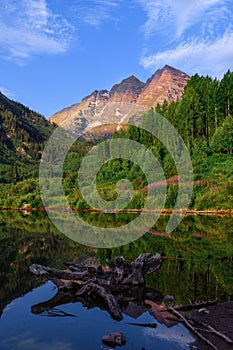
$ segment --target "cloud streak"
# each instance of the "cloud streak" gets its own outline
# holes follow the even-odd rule
[[[144,68],[152,70],[159,68],[165,64],[169,64],[186,71],[190,74],[197,72],[201,74],[208,74],[217,77],[221,77],[226,70],[233,68],[233,5],[231,1],[227,0],[193,0],[189,2],[185,0],[147,0],[136,0],[143,8],[147,16],[147,19],[143,27],[146,39],[146,49],[144,54],[140,61]],[[154,45],[150,46],[150,40],[156,35],[160,40],[156,52]]]
[[[185,0],[134,0],[141,5],[146,14],[147,18],[146,22],[143,27],[146,37],[160,32],[166,28],[165,33],[170,32],[173,36],[178,37],[182,36],[187,30],[195,25],[200,24],[203,26],[203,22],[207,23],[219,22],[221,18],[226,16],[229,11],[227,7],[230,2],[227,0],[193,0],[188,2]],[[213,16],[218,13],[218,18]]]
[[[179,345],[180,349],[185,349],[187,348],[187,344],[191,343],[195,340],[186,328],[185,330],[182,326],[178,325],[177,326],[170,329],[161,327],[155,330],[149,328],[144,330],[144,334],[148,337],[155,338],[159,338],[168,342],[170,342],[173,344],[175,343]]]
[[[15,94],[8,89],[2,86],[0,86],[0,92],[9,98],[10,98],[10,99],[15,97]]]
[[[103,23],[107,21],[116,21],[116,17],[114,15],[114,11],[118,9],[121,4],[122,0],[84,0],[86,1],[74,2],[73,7],[74,10],[78,19],[83,22],[94,27],[99,28],[100,28]]]
[[[161,67],[165,63],[187,71],[190,74],[197,72],[204,75],[208,74],[214,77],[221,78],[224,72],[233,68],[233,33],[226,33],[224,35],[213,42],[199,41],[193,40],[189,42],[182,42],[177,48],[157,53],[156,54],[142,57],[141,64],[147,69],[153,69]]]
[[[0,54],[2,58],[13,61],[17,63],[22,64],[33,55],[46,53],[49,54],[59,54],[64,52],[68,49],[70,41],[74,38],[74,27],[61,16],[52,12],[48,7],[46,0],[23,0],[19,2],[16,2],[12,0],[4,0],[0,17]]]

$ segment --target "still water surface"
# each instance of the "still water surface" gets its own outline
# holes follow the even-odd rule
[[[157,349],[168,350],[189,349],[193,338],[183,326],[179,325],[169,328],[157,321],[149,312],[139,313],[137,319],[125,313],[123,319],[119,322],[113,320],[107,312],[98,308],[87,309],[80,303],[70,303],[58,306],[52,310],[48,310],[38,315],[31,313],[31,306],[50,299],[56,294],[56,290],[51,282],[46,282],[37,278],[28,271],[29,266],[34,262],[59,268],[64,268],[63,262],[68,260],[87,259],[103,263],[107,257],[123,255],[130,260],[134,259],[137,255],[144,252],[161,253],[165,258],[162,267],[152,275],[147,277],[147,285],[159,291],[164,295],[173,295],[176,303],[185,304],[190,302],[211,300],[215,299],[222,301],[233,300],[233,279],[232,272],[233,242],[233,218],[229,217],[203,216],[187,216],[176,231],[169,237],[164,234],[164,229],[168,218],[162,217],[150,233],[138,240],[126,246],[113,249],[101,249],[97,250],[82,246],[68,239],[58,232],[49,221],[44,213],[32,213],[28,215],[17,212],[0,212],[0,330],[0,350],[13,349],[27,350],[42,349],[87,350],[108,348],[101,343],[103,335],[116,331],[124,332],[128,342],[121,349],[134,350],[150,350]],[[128,323],[156,323],[157,328],[139,327]]]

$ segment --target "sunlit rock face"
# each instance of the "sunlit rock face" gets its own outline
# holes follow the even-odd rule
[[[177,101],[181,99],[185,87],[189,78],[187,74],[170,66],[166,65],[163,69],[157,70],[153,76],[147,81],[145,86],[143,90],[137,99],[137,103],[147,107],[155,107],[158,103],[162,104],[166,100],[169,102],[173,101]]]
[[[130,118],[137,120],[149,108],[154,107],[159,103],[163,103],[166,99],[168,102],[180,100],[183,94],[184,88],[189,78],[188,74],[167,65],[162,69],[157,70],[153,76],[148,79],[146,83],[141,82],[138,78],[133,75],[121,81],[120,83],[113,86],[110,91],[106,90],[96,90],[88,96],[84,97],[80,103],[77,103],[58,112],[51,116],[49,120],[60,126],[79,135],[90,134],[96,133],[100,136],[112,134],[115,129],[119,129],[123,123],[127,123]]]

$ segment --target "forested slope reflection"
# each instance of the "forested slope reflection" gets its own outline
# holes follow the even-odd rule
[[[70,240],[56,230],[44,213],[34,212],[27,215],[20,212],[0,212],[0,264],[1,268],[0,273],[0,315],[7,304],[13,299],[26,293],[45,281],[42,279],[35,279],[29,271],[29,267],[32,263],[37,262],[42,264],[51,265],[53,264],[58,267],[62,267],[64,261],[71,260],[93,255],[93,251]]]
[[[0,262],[1,266],[0,279],[0,310],[1,314],[7,304],[15,298],[28,292],[44,281],[32,275],[28,269],[31,264],[36,263],[57,268],[64,268],[64,261],[75,261],[85,257],[95,257],[96,263],[105,264],[105,259],[123,255],[129,262],[142,253],[149,252],[153,254],[158,252],[163,256],[164,260],[162,268],[152,275],[147,277],[147,285],[159,291],[164,295],[169,294],[173,295],[177,303],[184,303],[214,299],[221,301],[233,299],[233,278],[232,274],[233,240],[233,217],[201,216],[187,216],[175,231],[169,235],[165,231],[168,216],[161,216],[155,227],[148,233],[138,240],[128,245],[113,249],[91,249],[70,240],[56,230],[47,217],[45,213],[33,212],[27,215],[20,212],[7,212],[0,212]],[[91,222],[97,225],[107,226],[102,215],[92,214]]]

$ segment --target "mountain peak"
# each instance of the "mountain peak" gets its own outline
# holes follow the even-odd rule
[[[135,75],[132,75],[122,80],[122,82],[120,84],[127,82],[134,83],[135,82],[139,82],[143,84],[144,83],[140,81]]]
[[[177,69],[172,66],[166,64],[162,69],[162,70],[166,70],[173,71],[175,70],[175,71],[179,70]]]
[[[185,73],[169,65],[165,65],[162,69],[158,69],[147,81],[145,87],[139,97],[137,102],[140,104],[149,108],[151,107],[155,107],[158,103],[162,104],[166,99],[168,102],[180,100],[183,94],[184,88],[187,82],[190,77]]]
[[[174,74],[183,75],[187,77],[190,77],[187,74],[180,70],[169,65],[165,65],[162,69],[163,72],[167,72],[166,71]]]
[[[138,79],[135,75],[131,75],[112,87],[110,91],[104,90],[96,90],[86,97],[82,99],[82,101],[57,113],[51,117],[52,121],[72,131],[83,132],[108,124],[117,125],[131,116],[140,116],[142,112],[148,108],[154,107],[159,103],[163,103],[166,98],[167,102],[180,100],[183,94],[183,91],[189,77],[187,74],[166,64],[162,69],[157,70],[147,81],[146,84]]]
[[[145,85],[145,84],[136,77],[132,75],[124,79],[119,83],[114,85],[110,91],[109,94],[111,98],[112,102],[119,102],[127,100],[127,102],[136,102],[137,99],[139,95],[143,89]]]

